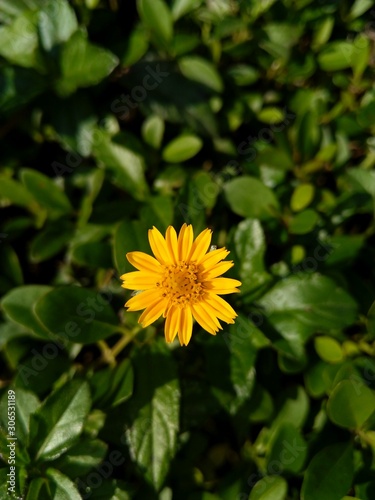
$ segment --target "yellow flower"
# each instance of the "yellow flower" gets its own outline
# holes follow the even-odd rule
[[[234,279],[218,277],[234,266],[232,261],[222,262],[230,252],[223,248],[210,250],[212,232],[208,228],[201,232],[193,242],[193,227],[184,223],[178,235],[172,225],[167,228],[165,239],[155,226],[148,233],[149,242],[155,258],[138,251],[127,253],[127,259],[138,271],[130,272],[120,276],[124,282],[122,287],[132,290],[140,291],[126,302],[125,306],[130,311],[144,310],[138,321],[144,328],[158,319],[162,314],[165,319],[165,337],[167,342],[172,342],[177,334],[181,345],[187,345],[191,339],[193,323],[193,316],[203,329],[214,335],[222,328],[218,320],[232,324],[237,315],[231,306],[218,295],[239,292],[240,281]]]

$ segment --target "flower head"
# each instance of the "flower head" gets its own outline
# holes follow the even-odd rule
[[[148,233],[149,242],[155,258],[142,252],[131,252],[126,255],[128,260],[138,271],[130,272],[120,276],[123,281],[122,287],[139,292],[124,304],[130,312],[145,309],[137,321],[145,328],[161,316],[165,317],[165,337],[167,342],[172,342],[177,334],[181,345],[187,345],[192,337],[193,317],[203,329],[214,335],[221,327],[219,320],[232,324],[237,315],[233,309],[220,295],[237,292],[241,282],[234,279],[219,277],[233,266],[233,261],[223,261],[229,253],[225,248],[210,250],[212,231],[206,228],[194,239],[192,225],[183,224],[178,235],[172,226],[167,227],[165,239],[155,226]]]

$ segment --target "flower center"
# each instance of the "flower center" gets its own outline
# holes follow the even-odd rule
[[[183,261],[177,264],[166,266],[164,274],[160,282],[156,285],[161,288],[163,297],[169,298],[170,305],[176,305],[181,307],[198,302],[203,298],[204,290],[202,284],[198,278],[198,267],[193,263],[187,263]]]

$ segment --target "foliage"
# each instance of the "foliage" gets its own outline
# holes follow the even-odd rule
[[[7,405],[14,389],[16,398],[16,492],[28,500],[93,499],[310,500],[375,499],[375,300],[374,242],[375,172],[374,1],[250,0],[107,0],[0,0],[0,134],[2,138],[0,185],[0,288],[2,295],[0,314],[0,459],[0,498],[6,498],[10,455]],[[196,235],[207,226],[214,230],[214,245],[230,248],[235,265],[228,275],[243,281],[242,292],[228,299],[240,316],[214,338],[195,325],[190,346],[165,345],[162,321],[143,330],[137,324],[138,313],[126,313],[122,305],[131,295],[120,287],[119,275],[132,270],[124,255],[133,249],[148,252],[147,230],[154,225],[163,231],[172,223],[178,230],[183,222],[192,223]]]

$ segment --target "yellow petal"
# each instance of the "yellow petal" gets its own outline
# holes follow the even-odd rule
[[[135,272],[126,273],[120,277],[124,282],[122,285],[123,288],[134,290],[144,290],[156,287],[156,283],[161,276],[157,274],[144,271],[133,271]]]
[[[210,229],[206,229],[200,233],[195,240],[192,245],[191,251],[188,257],[189,260],[199,262],[204,256],[210,246],[212,236],[212,232]]]
[[[192,226],[184,223],[181,228],[178,237],[178,253],[180,261],[186,261],[190,253],[193,241],[193,233]]]
[[[139,310],[144,309],[152,303],[159,299],[162,300],[160,289],[155,289],[146,290],[142,292],[131,298],[126,302],[125,307],[127,307],[129,311],[135,311]]]
[[[166,341],[169,343],[173,341],[177,333],[178,328],[180,323],[180,313],[181,309],[177,307],[172,306],[169,310],[166,317],[165,328],[164,327]]]
[[[188,306],[181,309],[180,316],[180,321],[178,331],[179,340],[181,345],[188,345],[192,335],[192,331],[193,323],[191,310]]]
[[[200,325],[201,327],[210,333],[214,335],[215,335],[218,330],[218,329],[215,324],[209,316],[208,319],[204,311],[204,309],[199,303],[197,304],[192,305],[192,309],[193,315],[195,319]]]
[[[171,259],[173,263],[177,263],[178,261],[178,251],[177,234],[175,230],[172,226],[169,226],[166,231],[166,242],[170,256]]]
[[[209,295],[205,298],[205,302],[206,302],[213,306],[215,310],[219,310],[220,311],[226,316],[230,319],[237,317],[237,314],[228,302],[227,302],[221,297],[217,295],[213,294],[207,294]],[[227,322],[229,321],[223,320]]]
[[[149,242],[153,253],[158,261],[163,264],[174,264],[170,257],[165,239],[155,226],[153,229],[149,230],[148,233]]]
[[[130,252],[126,254],[127,260],[136,268],[141,271],[145,271],[156,272],[161,267],[159,262],[153,257],[145,253],[137,251],[133,251],[135,252]]]
[[[233,316],[229,315],[226,310],[227,309],[218,309],[215,303],[206,298],[204,302],[204,307],[210,316],[215,316],[221,320],[224,321],[229,324],[233,324],[234,322]]]
[[[212,267],[217,264],[228,256],[230,252],[224,248],[220,248],[209,252],[202,257],[198,262],[202,267],[203,272],[204,271],[208,270]]]
[[[212,267],[208,270],[203,273],[202,274],[202,280],[209,280],[217,277],[223,274],[228,271],[232,266],[233,268],[233,261],[225,261],[219,263]]]
[[[240,281],[234,279],[228,278],[215,278],[210,281],[205,281],[204,286],[206,291],[215,293],[216,294],[226,294],[239,292],[239,290],[235,287],[243,285]]]
[[[163,313],[168,302],[164,299],[165,300],[158,300],[148,306],[143,312],[140,317],[138,321],[144,329],[158,319]]]

